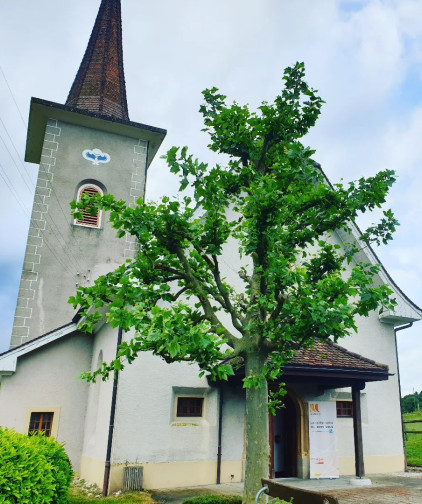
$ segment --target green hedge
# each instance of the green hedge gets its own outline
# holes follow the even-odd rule
[[[183,501],[183,504],[241,504],[242,500],[241,496],[220,494],[218,495],[211,495],[207,494],[209,495],[204,495],[188,498]]]
[[[56,442],[53,438],[49,438],[39,435],[30,436],[19,434],[14,431],[0,427],[0,504],[66,504],[68,500],[68,492],[73,474],[69,460],[62,445]]]

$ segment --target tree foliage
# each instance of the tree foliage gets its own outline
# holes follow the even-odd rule
[[[418,411],[422,409],[422,390],[420,393],[416,392],[412,394],[408,394],[401,398],[401,409],[402,413],[412,413]]]
[[[212,151],[223,155],[224,163],[211,166],[194,158],[186,147],[170,149],[165,157],[171,172],[181,177],[179,198],[164,198],[157,203],[138,200],[135,206],[117,200],[111,195],[83,199],[80,204],[73,202],[75,217],[84,208],[109,210],[110,222],[121,238],[127,233],[136,237],[140,248],[137,256],[106,276],[98,278],[92,287],[80,287],[70,302],[81,306],[87,316],[83,328],[90,331],[100,315],[96,310],[106,305],[108,322],[113,326],[135,331],[132,339],[121,344],[117,360],[104,365],[98,372],[105,376],[131,362],[141,351],[151,351],[168,362],[194,361],[215,379],[224,379],[233,373],[233,358],[244,363],[246,371],[247,407],[260,395],[261,405],[267,402],[267,381],[278,378],[282,364],[299,348],[330,338],[335,341],[356,329],[356,317],[377,309],[392,309],[393,303],[389,287],[373,282],[380,266],[356,259],[361,247],[388,242],[397,223],[391,211],[385,211],[380,223],[372,226],[357,237],[354,221],[362,213],[381,207],[395,178],[392,171],[386,170],[348,184],[331,185],[313,159],[314,151],[302,144],[301,139],[315,123],[324,102],[305,81],[303,62],[284,71],[284,87],[272,104],[265,102],[255,111],[235,103],[228,105],[225,97],[215,88],[203,91],[204,102],[200,108]],[[262,431],[255,440],[266,447],[260,454],[247,453],[249,468],[260,458],[261,464],[255,475],[247,473],[246,479],[265,477],[268,455],[264,416],[250,427],[247,420],[248,443],[254,431]],[[351,239],[342,244],[335,230],[343,230]]]

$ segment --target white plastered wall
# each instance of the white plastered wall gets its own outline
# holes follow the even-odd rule
[[[399,379],[397,365],[397,352],[393,320],[388,323],[381,321],[378,310],[370,313],[368,317],[357,317],[356,322],[358,331],[338,341],[340,345],[349,350],[379,363],[388,365],[390,376],[388,381],[368,382],[361,393],[362,409],[362,429],[365,469],[366,473],[398,471],[404,469],[404,457],[400,406]],[[354,474],[354,461],[353,428],[351,419],[338,419],[339,433],[339,453],[340,470],[346,474]],[[340,234],[333,234],[331,239],[341,245]],[[377,276],[373,281],[377,285],[382,284],[381,278]],[[333,391],[330,395],[332,400],[341,398]],[[404,308],[401,306],[398,310],[401,314]],[[362,256],[360,260],[370,261]]]
[[[143,465],[144,488],[165,488],[191,485],[212,484],[216,482],[217,466],[219,392],[217,387],[209,385],[206,377],[198,378],[199,370],[197,366],[184,363],[167,364],[163,360],[148,353],[143,353],[121,373],[120,372],[112,456],[113,469],[111,483],[112,490],[122,484],[122,474],[124,465]],[[244,406],[242,390],[229,390],[225,387],[223,411],[222,456],[221,482],[241,481],[243,476],[243,440]],[[190,396],[204,397],[203,416],[199,418],[185,418],[176,416],[176,406],[177,396]]]
[[[65,443],[65,449],[76,472],[80,470],[80,460],[82,449],[83,433],[88,392],[88,385],[78,377],[80,373],[89,369],[91,358],[91,350],[92,340],[90,336],[74,333],[25,355],[18,358],[17,365],[15,373],[9,376],[2,376],[0,399],[0,425],[14,429],[19,432],[24,433],[28,431],[29,411],[54,411],[53,430],[57,432],[57,440]]]
[[[339,343],[349,350],[389,366],[389,371],[392,375],[387,381],[375,382],[369,382],[361,393],[364,404],[362,423],[364,450],[364,455],[367,459],[365,472],[389,472],[404,469],[404,459],[401,418],[397,362],[397,358],[394,329],[392,325],[380,322],[376,313],[372,313],[366,318],[361,317],[358,321],[358,333],[345,338]],[[352,472],[354,468],[350,461],[353,456],[353,446],[349,442],[348,447],[344,447],[345,456],[350,458],[344,460],[344,470],[352,465]],[[353,440],[353,429],[343,420],[338,423],[348,431],[347,439]]]
[[[85,423],[81,464],[81,477],[102,487],[103,483],[109,429],[111,405],[113,382],[113,376],[112,373],[107,381],[102,381],[99,376],[95,383],[90,383],[88,387],[89,388]],[[107,325],[103,325],[96,333],[93,341],[92,358],[89,364],[89,369],[92,371],[96,370],[101,362],[109,362],[115,358],[118,330]]]
[[[244,477],[245,463],[245,393],[241,383],[234,385],[230,385],[226,383],[222,385],[223,395],[222,448],[221,483],[236,481],[242,481]],[[236,465],[230,463],[232,461],[237,461]]]

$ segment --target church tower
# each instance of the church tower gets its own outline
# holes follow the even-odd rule
[[[11,340],[11,348],[22,344],[70,322],[75,310],[66,302],[79,285],[89,285],[98,276],[113,270],[127,258],[133,257],[136,245],[131,237],[117,239],[105,216],[85,214],[81,220],[71,218],[69,202],[87,193],[110,193],[128,202],[134,202],[145,193],[146,171],[166,134],[166,130],[129,121],[123,64],[120,0],[102,0],[86,51],[64,106],[37,98],[31,99],[25,158],[26,162],[39,163],[39,170]]]

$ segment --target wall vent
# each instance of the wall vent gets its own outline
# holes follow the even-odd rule
[[[127,466],[123,468],[123,491],[136,490],[134,491],[142,490],[143,480],[143,466]]]

